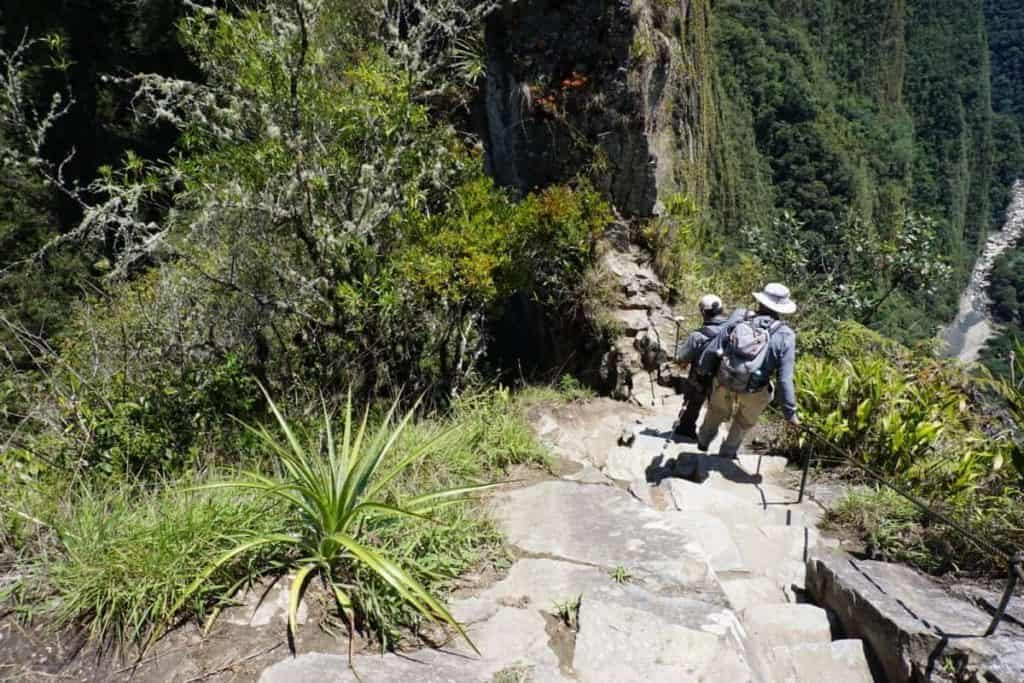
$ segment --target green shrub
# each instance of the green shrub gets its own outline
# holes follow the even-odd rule
[[[506,387],[486,392],[481,392],[463,397],[454,406],[453,419],[466,426],[472,437],[465,446],[474,459],[478,461],[481,474],[496,472],[517,464],[546,465],[546,457],[544,449],[525,420],[520,403]]]
[[[277,457],[280,473],[272,479],[257,471],[243,471],[238,479],[204,487],[224,490],[257,491],[295,515],[302,522],[243,538],[226,553],[208,565],[171,609],[171,614],[198,591],[205,590],[211,577],[236,558],[253,554],[256,549],[272,549],[276,557],[261,573],[288,567],[296,572],[290,586],[289,629],[294,635],[296,612],[308,580],[316,574],[329,586],[342,614],[348,618],[353,643],[357,608],[366,615],[366,601],[375,593],[358,580],[358,573],[370,574],[424,618],[454,627],[472,645],[463,629],[431,592],[392,559],[371,544],[377,518],[394,516],[425,520],[432,511],[469,500],[464,496],[487,486],[460,487],[393,502],[385,495],[388,485],[431,451],[458,440],[458,427],[440,429],[396,461],[388,462],[387,456],[412,417],[415,407],[398,422],[391,422],[399,403],[395,402],[379,427],[368,431],[368,409],[359,424],[354,424],[351,393],[344,410],[342,431],[337,442],[325,407],[323,432],[315,446],[303,446],[275,404],[267,397],[283,437],[277,439],[265,427],[249,428],[262,439],[267,453]]]
[[[907,562],[934,571],[942,565],[942,559],[934,556],[924,544],[921,535],[922,511],[909,501],[888,489],[855,489],[846,494],[835,507],[828,511],[823,524],[826,529],[844,529],[855,532],[865,540],[867,555],[888,561]]]
[[[883,472],[905,476],[913,481],[944,482],[949,493],[967,489],[992,468],[993,455],[984,449],[986,441],[970,411],[960,369],[940,362],[923,363],[903,368],[890,364],[883,358],[864,357],[832,362],[813,357],[803,358],[798,365],[796,379],[799,403],[808,424],[824,438],[863,462]],[[952,469],[936,471],[934,458],[947,460]],[[810,441],[807,446],[813,448],[817,445]]]
[[[283,438],[276,438],[264,427],[254,428],[268,454],[276,455],[277,473],[269,476],[257,471],[243,471],[240,478],[206,488],[259,491],[302,520],[244,538],[235,547],[210,563],[178,600],[182,604],[224,565],[265,547],[271,558],[256,569],[257,574],[288,567],[297,571],[291,585],[290,628],[294,629],[294,614],[308,580],[317,573],[332,590],[340,611],[353,630],[358,622],[377,633],[385,645],[393,645],[401,625],[415,625],[423,619],[447,624],[466,635],[433,592],[446,586],[464,570],[484,558],[493,560],[500,554],[497,533],[487,521],[469,513],[464,504],[472,501],[470,494],[492,487],[486,480],[508,465],[540,459],[541,453],[506,390],[460,398],[449,420],[421,422],[409,429],[415,407],[400,420],[394,420],[397,400],[382,419],[371,424],[369,410],[358,425],[353,422],[351,394],[345,407],[338,439],[326,413],[321,432],[307,446],[270,401]]]
[[[239,357],[232,354],[219,363],[194,365],[180,371],[161,367],[139,381],[120,383],[116,378],[106,386],[104,394],[88,393],[75,408],[91,436],[81,456],[89,466],[108,476],[135,476],[152,477],[167,476],[197,467],[202,450],[234,445],[237,432],[230,418],[242,419],[250,416],[257,404],[258,394],[254,380]]]
[[[932,573],[963,572],[974,574],[985,573],[1001,577],[1005,576],[1005,561],[990,550],[927,514],[905,498],[888,488],[853,488],[827,513],[823,523],[825,528],[853,533],[863,540],[868,555],[887,561],[905,562]],[[981,495],[966,503],[952,504],[938,499],[929,501],[930,507],[970,528],[974,534],[1008,554],[1016,552],[1024,541],[1024,516],[1020,496],[1002,494],[997,496]]]
[[[817,347],[825,356],[802,356],[797,365],[796,380],[799,402],[807,430],[802,434],[787,434],[788,445],[802,457],[847,468],[852,477],[863,479],[863,466],[927,503],[934,510],[971,529],[991,545],[1009,552],[1023,541],[1022,527],[1019,449],[1013,430],[1004,431],[981,383],[967,375],[959,363],[916,354],[857,326],[844,326],[824,337]],[[886,488],[873,493],[851,493],[830,516],[832,524],[850,529],[886,557],[912,563],[928,571],[1003,571],[1001,560],[988,548],[980,548]],[[999,382],[991,385],[1004,395],[1004,407],[1018,424],[1012,388]]]
[[[95,640],[117,647],[144,646],[165,627],[182,619],[210,617],[242,581],[278,572],[312,553],[295,553],[282,537],[316,539],[314,521],[298,504],[298,487],[318,485],[311,479],[296,483],[306,473],[326,477],[322,424],[292,434],[314,445],[304,452],[308,468],[292,469],[266,458],[250,460],[258,469],[247,479],[252,486],[266,482],[289,497],[285,504],[245,487],[185,490],[191,480],[159,481],[143,486],[92,476],[79,481],[63,470],[43,467],[18,475],[32,460],[5,454],[0,472],[7,493],[0,502],[0,548],[24,577],[18,590],[28,609],[59,625],[82,625]],[[403,567],[407,576],[429,594],[443,596],[462,573],[483,563],[500,566],[507,558],[495,526],[474,504],[455,504],[465,496],[438,499],[429,523],[420,518],[432,504],[423,494],[442,489],[464,491],[501,477],[501,470],[517,463],[543,463],[544,452],[523,420],[519,401],[506,391],[478,391],[457,401],[448,417],[410,421],[398,433],[385,416],[370,417],[360,451],[369,454],[393,436],[397,437],[377,464],[380,475],[366,479],[375,496],[366,499],[357,534],[369,565],[349,558],[334,564],[332,576],[347,588],[359,627],[377,635],[386,646],[396,645],[406,627],[419,627],[423,594],[411,595],[375,572],[391,560]],[[282,542],[250,547],[227,558],[238,545],[279,535]],[[402,504],[415,507],[413,515],[383,514]],[[263,443],[277,457],[288,442]]]

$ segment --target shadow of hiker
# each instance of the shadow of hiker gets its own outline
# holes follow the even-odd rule
[[[648,427],[639,432],[640,435],[664,440],[673,443],[696,443],[695,439],[676,434],[674,430],[662,431]]]
[[[760,474],[751,474],[742,469],[736,462],[730,459],[702,454],[683,453],[672,459],[660,454],[654,457],[645,469],[646,480],[649,484],[657,485],[666,478],[679,478],[688,480],[699,484],[706,480],[712,471],[720,473],[722,477],[735,483],[758,485],[764,480]]]

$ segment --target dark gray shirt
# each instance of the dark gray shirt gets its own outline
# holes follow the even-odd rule
[[[692,332],[685,341],[679,345],[676,351],[676,359],[681,363],[695,363],[699,354],[709,340],[728,320],[723,316],[719,316],[705,322],[701,328]],[[711,335],[705,334],[705,332],[714,332]]]

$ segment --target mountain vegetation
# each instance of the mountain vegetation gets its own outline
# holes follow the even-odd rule
[[[992,71],[995,149],[998,187],[1004,187],[1024,175],[1024,91],[1021,86],[1019,75],[1024,67],[1024,14],[1015,3],[1002,0],[988,0],[985,5],[991,55]],[[1012,252],[1001,255],[995,266],[989,290],[994,316],[1003,326],[987,345],[983,352],[984,361],[987,366],[1004,376],[1008,375],[1008,354],[1024,336],[1021,332],[1021,320],[1018,314],[1017,289],[1024,290],[1024,273],[1021,268],[1020,252]],[[1004,201],[993,206],[997,221],[1002,219]]]
[[[608,313],[616,286],[602,256],[629,243],[648,251],[675,304],[688,308],[706,288],[738,306],[768,278],[787,281],[801,303],[799,387],[808,425],[830,445],[986,530],[1008,547],[1022,543],[1020,389],[936,358],[933,346],[981,245],[998,222],[1012,181],[1024,173],[1021,8],[1011,0],[707,0],[503,5],[485,0],[408,1],[58,2],[5,4],[0,24],[0,489],[0,571],[17,568],[18,582],[0,584],[0,599],[117,648],[142,648],[179,620],[214,616],[238,585],[298,568],[294,601],[314,573],[324,578],[343,624],[391,646],[431,621],[452,622],[442,599],[460,573],[503,558],[500,538],[471,492],[545,456],[524,422],[530,383],[558,384],[558,401],[603,390],[600,370],[619,325]],[[836,517],[870,538],[880,553],[937,571],[991,572],[999,564],[992,555],[943,542],[921,515],[900,514],[901,528],[878,533],[893,499],[868,489],[856,495],[874,515]],[[1020,323],[1024,270],[1015,254],[996,266],[996,311]],[[819,454],[820,444],[794,439],[781,445],[797,459]]]

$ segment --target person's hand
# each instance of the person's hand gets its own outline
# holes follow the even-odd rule
[[[794,430],[799,428],[801,424],[800,420],[798,416],[794,414],[794,415],[787,419],[786,422],[787,427]]]

